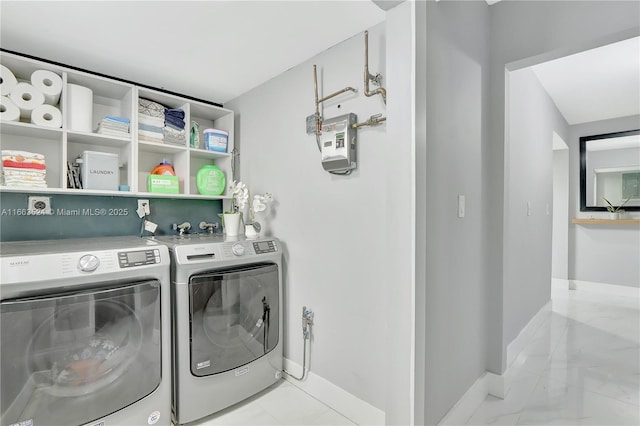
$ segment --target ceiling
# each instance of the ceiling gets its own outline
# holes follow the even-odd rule
[[[224,103],[252,89],[338,43],[384,21],[386,9],[399,2],[382,1],[380,7],[370,0],[348,1],[316,1],[306,0],[284,1],[55,1],[13,1],[1,0],[0,5],[0,46],[6,49],[139,83],[214,102]]]
[[[640,36],[537,65],[532,67],[539,80],[551,97],[561,113],[570,125],[640,114]]]

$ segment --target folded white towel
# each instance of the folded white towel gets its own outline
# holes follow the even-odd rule
[[[45,159],[44,155],[38,153],[34,153],[25,151],[13,150],[2,150],[1,153],[2,157],[22,157],[26,158],[43,160]]]

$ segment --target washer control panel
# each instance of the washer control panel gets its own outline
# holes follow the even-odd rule
[[[120,268],[125,268],[160,263],[160,253],[159,249],[149,249],[145,250],[122,252],[118,252],[118,260]]]
[[[253,242],[253,244],[254,250],[256,254],[261,254],[274,252],[278,251],[274,241],[273,240],[269,240],[267,241]]]

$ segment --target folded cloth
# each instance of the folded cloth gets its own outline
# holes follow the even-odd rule
[[[111,136],[121,137],[128,138],[129,136],[129,132],[125,132],[123,131],[100,128],[99,128],[97,132],[99,134]]]
[[[164,143],[164,140],[144,135],[139,135],[138,138],[138,140],[149,142],[162,143]]]
[[[21,157],[27,159],[44,160],[46,158],[42,154],[16,150],[2,150],[1,153],[2,157],[14,157],[18,158]],[[22,160],[16,159],[15,161],[24,161]]]
[[[143,123],[139,123],[138,125],[138,129],[141,130],[151,131],[154,132],[163,133],[163,127],[154,126]]]
[[[20,157],[21,156],[2,156],[2,161],[10,161],[22,164],[32,164],[45,165],[45,160],[36,159]]]
[[[46,170],[42,169],[41,170],[37,169],[25,169],[19,168],[3,167],[3,173],[8,176],[18,177],[20,176],[43,177],[46,175]]]
[[[180,131],[165,127],[164,130],[164,141],[168,143],[180,145],[186,145],[186,133],[184,130]]]
[[[138,123],[146,124],[152,126],[163,127],[165,122],[163,116],[163,118],[153,117],[143,114],[139,114],[138,117]]]
[[[16,183],[36,183],[45,182],[44,178],[29,177],[13,178],[5,175],[4,180],[5,184]]]
[[[4,186],[11,187],[24,187],[43,188],[47,188],[47,183],[45,182],[39,183],[41,182],[6,182],[5,181]]]
[[[122,126],[116,126],[106,123],[99,123],[98,128],[101,129],[107,129],[117,131],[121,131],[127,133],[129,132],[129,127],[128,125]]]
[[[46,169],[46,165],[44,164],[40,164],[21,162],[14,161],[8,160],[3,160],[3,166],[6,167],[20,168],[29,169],[38,169],[42,170]]]
[[[182,120],[184,120],[185,116],[185,112],[181,109],[165,109],[165,117],[170,116],[178,118]]]
[[[164,138],[164,134],[161,132],[154,132],[143,130],[138,130],[138,134],[150,137],[155,138],[162,140]]]
[[[138,112],[145,114],[149,116],[154,117],[164,118],[164,113],[165,107],[159,103],[143,98],[139,98],[138,103]]]
[[[103,120],[104,121],[113,121],[128,124],[130,124],[130,120],[127,118],[116,116],[108,115],[107,114]]]
[[[170,123],[166,123],[164,126],[164,128],[169,128],[176,131],[185,131],[185,129],[181,127],[178,127]]]
[[[183,129],[176,129],[172,127],[168,126],[165,126],[162,130],[165,135],[165,136],[170,135],[180,138],[184,138],[187,132]]]
[[[184,129],[186,125],[185,121],[176,117],[170,116],[165,116],[165,124],[170,124],[177,128]]]
[[[99,124],[108,127],[122,129],[129,129],[130,125],[131,124],[127,123],[115,121],[103,119]]]

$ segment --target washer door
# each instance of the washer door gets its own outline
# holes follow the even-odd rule
[[[276,347],[279,337],[279,277],[277,264],[263,263],[236,268],[212,271],[192,276],[189,283],[191,342],[190,361],[193,376],[206,376],[234,369],[250,362],[264,355]]]
[[[99,419],[119,410],[145,397],[157,388],[161,379],[160,304],[160,284],[155,280],[103,290],[95,290],[4,301],[0,305],[2,355],[1,360],[1,425],[21,424],[72,425],[83,424]]]

